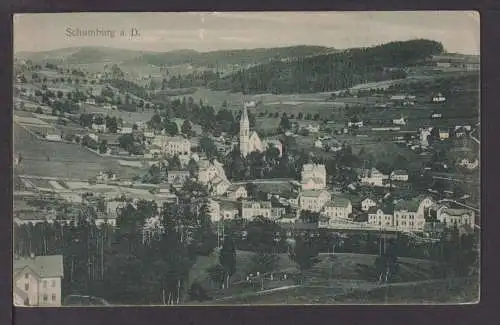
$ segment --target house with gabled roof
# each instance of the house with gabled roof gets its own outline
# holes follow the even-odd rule
[[[341,218],[346,220],[352,212],[352,204],[350,200],[344,197],[339,196],[335,196],[333,201],[327,202],[324,208],[324,214],[330,218],[334,218],[337,219]]]
[[[392,228],[394,223],[393,221],[394,217],[394,210],[393,206],[389,205],[385,205],[380,207],[372,207],[367,211],[368,217],[368,223],[371,224],[380,226],[382,228]]]
[[[15,306],[39,306],[56,307],[61,306],[61,281],[64,275],[63,266],[63,255],[41,256],[37,256],[31,255],[30,257],[14,258],[13,265],[13,295]]]

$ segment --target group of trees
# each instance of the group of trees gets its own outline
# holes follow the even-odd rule
[[[164,114],[163,116],[157,113],[147,122],[148,127],[152,129],[157,132],[164,130],[166,134],[171,135],[169,136],[174,136],[179,134],[179,132],[189,137],[193,135],[192,124],[188,119],[185,119],[182,124],[180,130],[176,122],[170,119]]]
[[[426,40],[413,40],[404,42],[393,42],[369,48],[352,49],[336,53],[309,57],[303,57],[288,61],[274,60],[269,63],[257,65],[249,68],[240,70],[212,83],[211,87],[215,89],[228,89],[235,92],[252,93],[261,93],[265,92],[278,93],[293,93],[318,92],[345,89],[362,82],[387,80],[406,77],[404,71],[397,68],[402,68],[422,63],[433,55],[443,53],[443,45],[437,42]]]
[[[117,227],[112,229],[107,223],[97,228],[93,223],[94,215],[89,215],[88,209],[83,209],[79,216],[77,225],[63,225],[58,222],[15,226],[16,240],[14,251],[17,255],[26,256],[32,253],[39,255],[63,254],[65,275],[63,281],[63,294],[87,294],[102,297],[111,302],[128,304],[179,304],[185,296],[189,271],[197,256],[209,254],[214,248],[216,243],[210,223],[210,219],[206,214],[206,208],[193,209],[190,205],[170,204],[163,207],[160,216],[164,230],[150,229],[150,235],[146,236],[142,228],[146,219],[157,215],[157,206],[155,202],[139,201],[135,205],[127,204],[118,212]]]
[[[103,116],[99,114],[87,113],[82,113],[80,116],[80,126],[85,127],[92,127],[93,124],[100,125],[105,125],[107,130],[112,133],[116,133],[119,127],[123,126],[123,119],[112,116],[107,115]]]
[[[240,112],[235,116],[232,111],[226,108],[221,109],[216,112],[213,107],[202,102],[196,103],[191,96],[180,99],[176,99],[159,104],[159,114],[163,119],[163,121],[168,121],[175,117],[180,119],[189,120],[191,123],[200,125],[204,132],[209,132],[215,135],[219,135],[223,132],[233,135],[237,134],[239,131]],[[250,127],[255,126],[255,116],[249,111],[248,118],[249,116]],[[159,122],[158,118],[155,119]]]

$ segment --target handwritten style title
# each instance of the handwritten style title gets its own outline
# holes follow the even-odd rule
[[[116,36],[125,37],[127,36],[132,37],[136,37],[141,36],[139,32],[136,28],[132,28],[128,31],[122,30],[100,29],[102,28],[84,29],[67,27],[65,33],[66,36],[71,38],[74,37],[102,37],[115,38]]]

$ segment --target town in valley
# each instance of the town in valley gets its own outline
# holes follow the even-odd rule
[[[161,51],[83,45],[38,51],[21,49],[14,54],[13,107],[13,297],[15,306],[225,305],[314,304],[411,304],[474,303],[479,301],[480,211],[480,56],[448,48],[446,42],[423,37],[338,48],[335,44],[237,47],[208,50],[179,48]],[[205,23],[225,16],[221,14],[204,18]]]

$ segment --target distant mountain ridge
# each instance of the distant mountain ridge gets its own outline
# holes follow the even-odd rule
[[[269,48],[243,49],[229,50],[220,50],[208,52],[198,52],[194,50],[184,49],[165,52],[160,52],[128,50],[104,47],[76,47],[37,52],[19,52],[15,54],[15,58],[20,59],[36,61],[44,61],[61,64],[80,64],[103,63],[132,64],[146,64],[156,66],[172,66],[184,64],[190,64],[195,67],[205,67],[214,68],[218,65],[244,65],[264,63],[268,62],[272,59],[283,59],[323,54],[335,52],[335,49],[321,46],[309,46],[302,45],[296,46]]]

